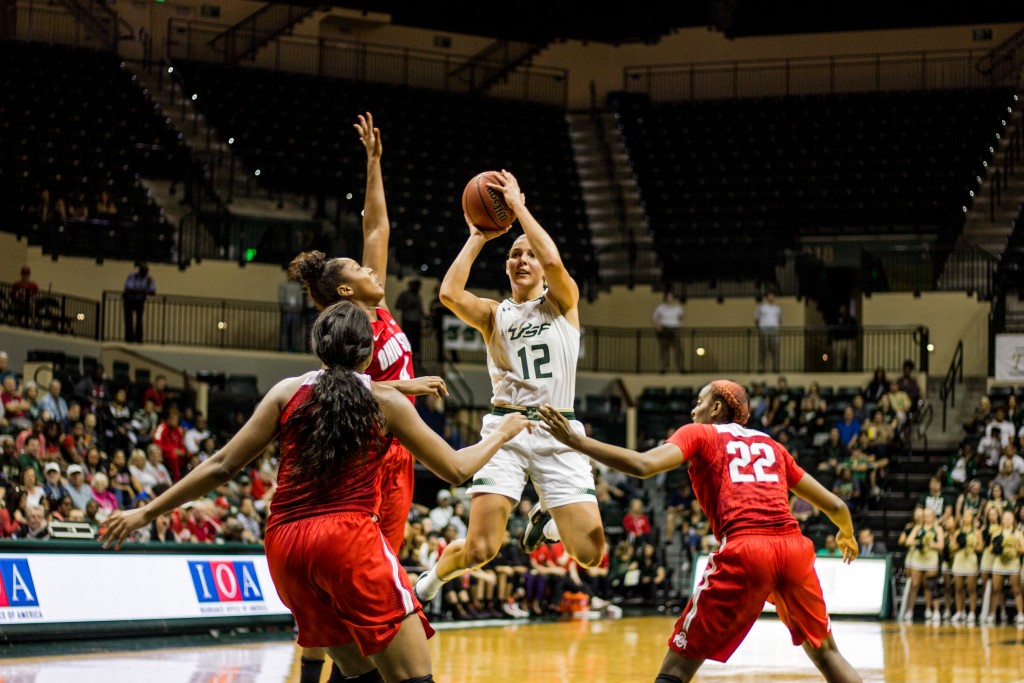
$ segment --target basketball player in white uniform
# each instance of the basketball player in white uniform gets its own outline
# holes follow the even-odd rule
[[[491,432],[503,414],[515,411],[539,421],[538,409],[546,403],[559,408],[581,435],[584,427],[572,415],[580,340],[578,307],[579,289],[562,262],[555,243],[527,209],[515,177],[502,170],[500,182],[490,186],[501,193],[525,232],[514,242],[505,265],[513,295],[502,302],[480,298],[465,290],[471,267],[486,242],[508,231],[481,231],[469,222],[471,236],[441,282],[440,300],[461,319],[481,332],[486,341],[493,394],[493,413],[483,418],[482,437]],[[545,541],[561,540],[569,554],[585,567],[597,566],[603,555],[604,537],[589,458],[562,445],[539,426],[510,440],[473,478],[468,536],[449,545],[434,568],[421,576],[415,587],[420,601],[431,601],[444,582],[487,563],[496,555],[502,543],[509,515],[518,503],[528,477],[532,479],[540,497],[524,536],[524,545],[529,552]]]

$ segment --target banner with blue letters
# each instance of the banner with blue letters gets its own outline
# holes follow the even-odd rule
[[[0,553],[0,630],[6,625],[86,622],[190,619],[208,617],[288,616],[290,612],[281,601],[273,585],[265,555],[126,554],[111,551],[106,553]],[[83,590],[81,577],[116,577],[117,590],[112,594],[109,590]]]

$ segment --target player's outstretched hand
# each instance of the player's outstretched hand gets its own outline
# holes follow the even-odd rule
[[[475,236],[479,235],[488,241],[501,236],[508,232],[512,225],[500,230],[482,230],[475,225],[467,214],[464,214],[464,218],[470,231],[471,236]]]
[[[526,197],[521,191],[516,178],[509,172],[504,169],[498,173],[499,178],[499,182],[488,182],[487,186],[502,193],[506,204],[514,213],[518,213],[521,208],[525,206],[526,202]]]
[[[135,531],[147,525],[145,510],[140,508],[127,511],[116,511],[108,517],[104,525],[99,531],[99,540],[104,541],[104,548],[110,548],[113,544],[115,549],[119,549],[125,540]]]
[[[424,376],[413,379],[404,381],[402,385],[403,393],[410,396],[433,395],[442,399],[449,395],[445,381],[442,377],[434,376]]]
[[[547,429],[557,440],[575,450],[580,450],[581,444],[580,438],[578,434],[574,432],[568,420],[559,412],[548,404],[546,404],[539,409],[539,414]]]
[[[372,115],[368,112],[364,115],[358,115],[358,122],[354,125],[367,152],[368,158],[380,158],[382,154],[382,147],[380,129],[374,127]]]
[[[848,564],[858,557],[859,551],[859,547],[855,538],[846,535],[840,530],[836,536],[836,543],[842,554],[844,562]]]
[[[519,434],[524,428],[532,432],[533,426],[524,413],[507,413],[501,420],[498,425],[498,430],[502,435],[506,442]]]

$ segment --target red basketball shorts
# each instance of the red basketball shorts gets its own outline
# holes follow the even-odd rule
[[[729,536],[720,549],[710,555],[709,562],[697,588],[676,624],[668,647],[688,659],[726,662],[740,644],[761,613],[766,599],[775,604],[780,620],[789,628],[794,646],[808,641],[816,648],[830,635],[831,627],[818,578],[815,572],[813,543],[801,534],[773,535],[758,535]]]
[[[365,656],[385,649],[410,614],[418,615],[429,638],[433,633],[412,590],[406,574],[372,516],[364,512],[330,514],[288,522],[268,529],[265,545],[270,572],[279,596],[292,612],[298,626],[298,644],[303,647],[333,647],[355,642]]]
[[[385,537],[397,553],[404,541],[407,519],[412,504],[414,484],[414,459],[410,452],[395,439],[392,443],[383,461],[380,481],[381,493],[380,506],[378,514],[380,528]]]

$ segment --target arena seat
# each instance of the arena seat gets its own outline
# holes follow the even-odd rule
[[[704,281],[738,273],[769,283],[784,249],[797,247],[801,237],[903,233],[933,237],[939,244],[951,245],[962,228],[965,212],[1005,123],[1013,97],[1012,90],[986,89],[800,96],[762,99],[653,103],[636,97],[617,100],[617,113],[663,269],[687,281]]]
[[[532,212],[554,237],[571,272],[580,281],[596,277],[596,265],[564,111],[559,107],[525,102],[512,102],[470,95],[193,62],[175,64],[190,90],[198,95],[197,104],[224,139],[234,137],[233,148],[250,169],[260,169],[260,180],[269,190],[311,196],[344,196],[351,192],[355,201],[361,201],[365,180],[365,155],[352,128],[356,115],[370,110],[381,128],[384,151],[382,162],[390,217],[396,229],[391,238],[397,260],[408,269],[440,277],[463,244],[462,190],[470,178],[483,170],[507,168],[517,175]],[[488,250],[482,254],[473,270],[471,285],[507,288],[502,250]]]
[[[133,73],[112,53],[50,45],[0,40],[0,63],[5,64],[0,80],[0,182],[5,188],[0,206],[7,228],[28,236],[31,243],[42,244],[46,252],[113,258],[166,260],[170,257],[172,230],[139,181],[141,175],[158,178],[178,177],[189,157],[187,148],[147,95],[135,85]],[[83,192],[91,214],[100,191],[107,190],[118,208],[117,220],[66,221],[59,231],[39,225],[33,212],[43,188],[49,190],[52,199]]]

